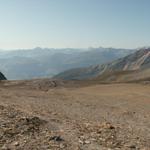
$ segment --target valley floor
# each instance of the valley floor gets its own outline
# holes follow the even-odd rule
[[[31,84],[25,86],[18,82],[6,82],[0,84],[0,149],[5,150],[24,150],[28,149],[37,150],[112,150],[149,150],[150,148],[150,85],[142,84],[102,84],[89,86],[63,87],[64,86],[56,87],[50,87],[45,89],[43,84],[41,88],[36,88],[35,83]]]

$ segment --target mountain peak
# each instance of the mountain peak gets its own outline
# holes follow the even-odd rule
[[[135,54],[146,55],[148,53],[150,53],[150,47],[148,48],[143,48],[137,51]]]

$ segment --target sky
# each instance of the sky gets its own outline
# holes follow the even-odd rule
[[[102,46],[104,47],[127,48],[136,48],[146,46],[150,46],[150,0],[0,0],[0,49],[24,49],[38,47],[61,48],[77,48],[98,47]]]

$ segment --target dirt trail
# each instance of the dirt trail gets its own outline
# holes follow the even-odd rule
[[[104,84],[85,87],[51,87],[46,86],[46,90],[43,88],[34,88],[33,84],[23,85],[17,84],[9,86],[9,82],[6,87],[2,84],[0,87],[0,105],[5,108],[0,110],[1,114],[4,114],[1,117],[4,122],[8,119],[8,122],[13,122],[15,119],[14,126],[18,125],[18,128],[13,128],[17,134],[13,138],[7,137],[0,139],[0,146],[4,149],[34,149],[45,150],[49,149],[80,150],[119,150],[117,149],[123,150],[134,149],[149,150],[150,148],[150,86],[142,84]],[[25,117],[30,119],[37,117],[37,122],[44,120],[45,124],[39,124],[38,129],[33,132],[30,131],[26,136],[22,131],[21,124],[17,121]],[[9,111],[17,114],[13,117],[8,117]],[[3,126],[0,124],[1,133],[5,134]],[[28,124],[24,127],[28,129]],[[33,122],[32,124],[33,128],[35,125]],[[12,128],[12,126],[8,126],[7,128]]]

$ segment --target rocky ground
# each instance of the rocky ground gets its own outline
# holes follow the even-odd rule
[[[6,82],[0,84],[0,149],[5,150],[61,150],[136,150],[150,150],[150,100],[150,84],[103,84],[83,87],[75,86],[64,87],[61,82],[61,86],[57,86],[53,83],[45,81],[46,86],[40,82],[24,84],[18,81],[14,82]]]

